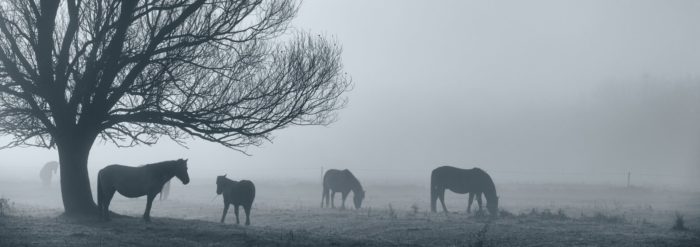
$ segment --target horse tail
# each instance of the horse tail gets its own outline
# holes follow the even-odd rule
[[[437,183],[437,175],[436,170],[433,170],[431,174],[430,191],[431,199],[430,197],[431,203],[431,212],[436,212],[436,205],[438,194],[438,187],[436,183]]]
[[[254,185],[251,181],[251,203],[250,201],[251,207],[254,200],[256,194],[256,190]]]
[[[330,170],[327,170],[324,174],[322,184],[322,193],[321,204],[321,208],[323,208],[324,204],[324,200],[325,200],[329,197],[328,192],[329,190],[328,185],[328,181],[327,181],[329,174]]]

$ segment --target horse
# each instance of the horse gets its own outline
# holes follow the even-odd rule
[[[495,186],[492,179],[486,172],[479,168],[467,169],[463,169],[450,166],[441,166],[433,170],[431,174],[431,211],[436,213],[436,200],[440,199],[443,210],[447,215],[448,211],[444,201],[444,193],[446,188],[456,193],[461,194],[470,193],[467,211],[468,213],[475,195],[481,211],[481,194],[484,194],[487,202],[487,209],[492,216],[497,216],[498,204],[499,199],[496,193]]]
[[[225,218],[229,208],[230,204],[234,204],[234,211],[236,218],[236,224],[240,224],[239,219],[239,206],[243,206],[246,216],[246,220],[245,225],[250,225],[250,210],[255,197],[255,186],[251,181],[247,180],[236,181],[226,178],[226,174],[222,176],[217,176],[216,182],[217,186],[216,193],[219,195],[223,194],[224,208],[220,223],[224,223]]]
[[[106,220],[109,220],[109,205],[116,190],[122,195],[129,198],[134,198],[147,195],[147,203],[143,218],[146,222],[150,222],[150,214],[152,202],[157,194],[161,192],[163,185],[173,177],[177,177],[185,185],[189,183],[190,179],[187,170],[187,159],[177,159],[179,160],[166,161],[134,167],[125,166],[116,164],[107,166],[98,172],[97,185],[98,208],[101,216]]]
[[[330,200],[331,208],[335,208],[334,203],[334,197],[336,192],[340,192],[342,195],[342,203],[341,208],[344,209],[346,198],[351,190],[353,193],[353,201],[356,209],[360,209],[363,200],[365,196],[365,192],[362,186],[356,177],[347,169],[343,170],[330,169],[325,174],[323,180],[323,187],[321,204],[321,208],[323,208],[324,198],[327,208]]]
[[[46,163],[42,168],[39,175],[41,179],[44,186],[46,187],[50,186],[51,181],[52,177],[57,171],[59,166],[58,162],[54,161],[49,161],[51,162]]]
[[[159,195],[159,199],[160,201],[165,200],[167,200],[168,197],[170,192],[170,180],[168,180],[164,185],[162,189],[160,194]]]

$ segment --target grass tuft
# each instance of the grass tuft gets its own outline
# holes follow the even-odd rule
[[[493,246],[495,245],[488,240],[486,235],[489,229],[489,225],[490,224],[486,223],[483,228],[473,235],[474,239],[475,240],[471,242],[467,245],[470,247],[480,247],[489,246]]]
[[[5,216],[10,213],[11,209],[10,200],[7,198],[0,198],[0,216]]]
[[[392,205],[391,202],[388,206],[388,210],[389,218],[392,219],[397,219],[398,217],[395,210]]]
[[[533,208],[530,212],[526,214],[524,213],[520,213],[517,217],[521,218],[530,217],[535,217],[544,219],[565,220],[569,220],[572,218],[570,218],[566,215],[562,209],[558,209],[556,213],[551,213],[553,212],[549,209],[545,209],[541,211],[536,210],[538,209]]]
[[[674,225],[671,229],[673,230],[680,231],[685,231],[690,230],[685,226],[684,222],[684,218],[683,215],[677,212],[676,211],[675,217],[676,215],[676,219]]]
[[[599,212],[598,212],[591,216],[587,216],[583,214],[581,215],[581,219],[591,221],[605,223],[623,223],[627,222],[627,221],[623,214],[622,216],[616,215],[607,215],[603,213]]]
[[[419,210],[419,209],[418,205],[414,203],[414,204],[411,205],[412,212],[412,216],[413,214],[414,216],[418,214]]]
[[[499,217],[504,218],[512,218],[516,216],[512,213],[504,209],[500,209],[499,213]]]

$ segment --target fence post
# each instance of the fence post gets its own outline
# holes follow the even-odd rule
[[[629,189],[630,185],[630,182],[631,172],[628,171],[627,176],[627,186]]]

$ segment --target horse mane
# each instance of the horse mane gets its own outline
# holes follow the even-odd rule
[[[358,179],[354,176],[354,174],[347,169],[344,169],[342,172],[346,173],[350,177],[354,185],[353,191],[356,187],[360,191],[364,192],[364,190],[361,184]]]
[[[169,168],[174,165],[178,165],[181,160],[182,162],[182,159],[180,159],[176,160],[164,161],[155,163],[147,164],[139,166],[145,168],[157,171],[161,171],[161,170]]]
[[[222,179],[222,181],[228,183],[233,182],[237,182],[234,180],[230,179],[226,177],[224,176],[226,175],[221,175],[223,176],[217,176],[217,179]]]
[[[485,192],[485,196],[497,196],[497,194],[494,182],[493,181],[489,174],[484,171],[483,169],[476,167],[475,167],[471,170],[475,173],[479,173],[480,175],[481,176],[489,182],[486,185],[489,193],[486,193]],[[493,194],[490,193],[491,191]]]

